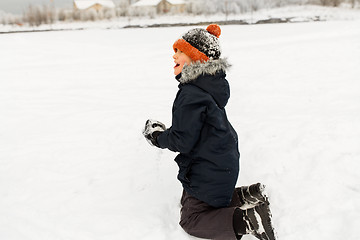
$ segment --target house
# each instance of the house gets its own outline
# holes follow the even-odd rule
[[[185,12],[186,4],[184,0],[162,0],[158,5],[158,13],[169,13],[167,12],[176,13],[181,13]]]
[[[108,8],[110,9],[115,8],[115,5],[113,1],[111,0],[74,0],[74,9],[79,10],[88,10],[93,9],[97,11],[99,11],[103,9]]]
[[[131,8],[136,12],[149,13],[163,14],[168,13],[181,13],[185,12],[186,4],[184,0],[141,0],[137,2],[133,4],[132,4]]]

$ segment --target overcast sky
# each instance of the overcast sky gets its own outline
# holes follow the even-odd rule
[[[54,6],[60,8],[64,8],[66,7],[71,8],[72,6],[73,0],[22,0],[0,0],[0,10],[11,13],[20,14],[31,4],[32,5],[52,4],[56,5]],[[119,1],[115,0],[113,1],[116,3]]]
[[[21,14],[25,8],[26,9],[31,3],[31,5],[52,4],[51,0],[0,0],[0,10],[7,12]],[[57,7],[71,7],[72,5],[73,0],[53,0],[53,4]]]

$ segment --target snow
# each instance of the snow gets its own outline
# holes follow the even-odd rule
[[[151,147],[140,133],[148,118],[158,119],[170,127],[172,102],[177,91],[177,84],[172,74],[172,44],[188,27],[152,29],[119,29],[7,34],[1,35],[0,84],[0,239],[13,240],[67,239],[82,240],[143,239],[172,240],[195,239],[185,234],[178,224],[179,218],[181,187],[176,178],[177,167],[174,161],[175,153]],[[221,43],[224,55],[233,65],[227,77],[231,85],[231,97],[227,108],[228,116],[240,137],[241,169],[238,186],[261,182],[267,185],[276,228],[280,239],[292,240],[309,239],[357,239],[357,228],[360,224],[360,147],[360,81],[360,20],[237,26],[222,26]],[[256,239],[245,235],[244,240]]]
[[[175,5],[179,4],[183,4],[187,3],[183,0],[167,0],[168,2]]]
[[[143,6],[157,6],[160,2],[162,0],[141,0],[131,5],[134,7]]]

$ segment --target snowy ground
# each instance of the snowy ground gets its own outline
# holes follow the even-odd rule
[[[175,153],[150,147],[140,132],[147,118],[158,119],[169,125],[171,121],[171,106],[177,90],[177,84],[172,75],[172,44],[188,27],[153,29],[97,30],[12,34],[0,36],[0,236],[4,240],[102,240],[137,239],[176,240],[191,239],[178,225],[181,187],[176,179],[177,167],[173,160]],[[329,22],[240,26],[223,26],[222,43],[223,53],[234,65],[228,73],[232,95],[227,109],[228,115],[240,138],[241,170],[238,185],[245,185],[260,181],[267,184],[279,238],[284,240],[357,239],[360,222],[360,80],[360,21],[335,21]],[[247,235],[244,240],[256,239]]]

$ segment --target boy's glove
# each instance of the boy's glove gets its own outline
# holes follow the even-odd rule
[[[144,131],[143,129],[143,134],[150,145],[159,147],[159,145],[157,141],[157,137],[164,131],[166,130],[166,128],[164,124],[158,121],[149,119],[149,120],[146,121]]]

